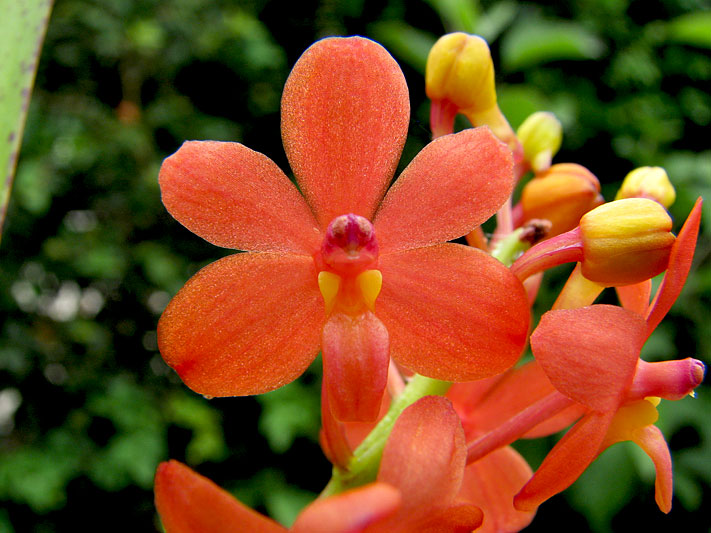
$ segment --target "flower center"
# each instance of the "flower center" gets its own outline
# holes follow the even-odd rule
[[[364,217],[353,214],[340,215],[332,220],[327,229],[321,248],[321,252],[324,263],[330,267],[339,275],[355,275],[375,265],[378,257],[378,246],[372,224]]]
[[[328,269],[321,270],[318,279],[319,287],[325,302],[327,315],[336,310],[355,315],[367,309],[373,311],[376,299],[382,285],[382,277],[379,271],[373,268],[377,265],[378,253],[378,246],[372,224],[364,217],[352,213],[333,218],[327,229],[321,248],[321,260]]]

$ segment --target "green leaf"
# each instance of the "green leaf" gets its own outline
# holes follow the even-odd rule
[[[314,389],[309,389],[297,380],[286,386],[271,392],[256,397],[263,409],[259,424],[259,430],[266,438],[271,449],[277,453],[285,453],[297,437],[304,436],[316,440],[320,422],[319,399],[318,392]]]
[[[469,33],[476,33],[476,25],[479,14],[479,9],[478,2],[467,0],[427,0],[427,2],[440,16],[447,30],[451,32],[457,31],[461,31]]]
[[[595,59],[601,56],[605,49],[605,45],[598,37],[577,24],[559,21],[532,20],[528,19],[522,19],[506,34],[501,46],[501,58],[504,69],[509,71],[518,70],[557,60],[576,60]]]
[[[428,54],[436,40],[435,36],[417,29],[401,21],[385,21],[373,25],[371,33],[375,39],[386,47],[393,55],[409,64],[419,72],[424,73]]]
[[[711,48],[711,12],[696,12],[683,15],[669,22],[668,29],[668,40],[679,43],[706,48]]]
[[[3,15],[0,19],[0,59],[0,135],[0,230],[4,221],[26,115],[40,51],[51,9],[52,0],[28,0],[20,2],[4,2]]]

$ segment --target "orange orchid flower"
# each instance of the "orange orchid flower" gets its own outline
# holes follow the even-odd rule
[[[540,436],[558,431],[577,418],[582,417],[554,447],[531,479],[514,498],[514,506],[521,510],[534,510],[544,501],[571,485],[597,456],[612,444],[625,440],[633,440],[650,456],[656,467],[656,501],[662,511],[667,512],[671,509],[672,489],[671,458],[663,436],[654,423],[658,417],[655,407],[659,399],[678,400],[692,393],[704,378],[704,364],[696,359],[648,363],[639,358],[641,347],[679,295],[689,271],[699,229],[702,204],[698,201],[680,232],[671,250],[668,269],[657,293],[642,315],[632,310],[610,305],[594,305],[582,308],[553,310],[545,314],[531,337],[531,346],[536,360],[499,378],[483,400],[462,416],[464,427],[474,427],[484,433],[469,444],[469,460],[473,461],[521,436]]]
[[[513,507],[513,497],[531,477],[532,470],[523,457],[510,447],[505,447],[497,450],[476,462],[469,464],[465,469],[458,498],[479,507],[483,514],[483,522],[476,533],[507,533],[521,530],[533,520],[536,511],[519,511]],[[348,469],[348,460],[352,454],[351,450],[355,450],[375,427],[375,423],[353,422],[345,423],[336,421],[328,412],[328,406],[322,403],[322,413],[323,427],[320,437],[322,447],[327,457],[338,467]],[[454,385],[447,396],[453,403],[457,414],[461,419],[464,413],[459,411],[460,407],[472,405],[470,402],[461,402],[461,395],[466,394],[469,401],[474,390],[483,391],[497,381],[497,377]],[[389,403],[389,394],[384,396],[379,419],[386,415]],[[466,441],[472,436],[466,432],[471,426],[464,423]],[[429,432],[435,430],[422,426]]]
[[[489,218],[512,192],[513,184],[511,153],[485,128],[471,129],[433,141],[415,157],[388,191],[406,135],[409,121],[408,91],[400,67],[380,45],[364,38],[327,38],[311,46],[297,62],[285,86],[282,101],[282,138],[299,188],[267,157],[235,142],[187,142],[163,163],[159,178],[163,202],[170,213],[187,228],[217,246],[248,251],[220,259],[198,272],[176,295],[163,313],[158,328],[158,344],[165,360],[192,390],[207,396],[255,395],[275,389],[299,377],[321,349],[332,411],[338,420],[374,420],[386,383],[390,357],[404,367],[429,377],[450,381],[472,380],[500,373],[516,362],[524,346],[528,327],[528,309],[522,285],[503,265],[482,251],[446,242],[458,238]]]
[[[460,498],[466,455],[465,439],[461,424],[449,401],[441,397],[427,396],[404,410],[394,427],[384,451],[376,482],[331,497],[318,499],[302,511],[291,528],[286,528],[250,509],[210,481],[177,462],[162,463],[158,469],[155,486],[156,505],[167,533],[207,533],[247,531],[259,533],[273,533],[289,531],[295,533],[359,533],[470,532],[481,525],[482,513],[475,505]]]

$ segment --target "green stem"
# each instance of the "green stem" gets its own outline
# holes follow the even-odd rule
[[[397,419],[404,409],[424,396],[433,395],[444,395],[452,383],[429,378],[416,374],[409,382],[400,396],[393,400],[389,410],[367,437],[358,447],[345,470],[334,467],[332,478],[320,496],[327,497],[365,484],[375,480],[386,441]]]
[[[521,236],[523,232],[523,228],[518,228],[501,240],[491,252],[492,257],[498,260],[507,266],[511,266],[518,256],[530,248],[530,243],[525,240],[521,240]]]

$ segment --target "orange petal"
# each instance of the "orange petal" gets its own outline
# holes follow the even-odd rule
[[[409,122],[409,96],[404,76],[394,59],[378,43],[359,37],[322,39],[306,50],[294,67],[286,83],[282,99],[282,136],[287,156],[301,188],[323,229],[336,216],[352,213],[371,218],[395,171],[406,136]]]
[[[661,284],[650,306],[646,316],[648,325],[647,336],[651,334],[667,313],[680,294],[690,270],[696,245],[701,218],[702,204],[703,199],[699,198],[679,233],[670,253],[668,267]]]
[[[387,484],[377,482],[324,499],[317,500],[306,508],[298,517],[289,531],[293,533],[359,533],[366,530],[370,531],[379,530],[377,523],[392,514],[398,509],[401,499],[399,491]]]
[[[404,410],[396,422],[384,450],[377,479],[398,488],[405,497],[400,515],[426,514],[428,510],[453,500],[460,489],[465,464],[466,450],[464,435],[459,419],[448,399],[436,396],[426,396]]]
[[[467,381],[479,379],[497,374],[512,366],[518,359],[526,342],[529,319],[529,309],[526,294],[521,283],[500,263],[479,249],[452,244],[434,246],[381,255],[378,268],[382,273],[383,283],[377,306],[377,314],[388,329],[391,343],[391,356],[398,364],[429,377],[450,381]]]
[[[157,471],[155,481],[155,503],[166,533],[239,533],[247,531],[255,533],[273,533],[286,532],[286,528],[242,504],[231,495],[208,479],[198,474],[179,462],[171,460],[160,464]]]
[[[513,507],[513,498],[533,474],[531,469],[524,459],[512,448],[507,446],[491,453],[485,457],[467,466],[464,477],[460,497],[478,506],[484,512],[484,521],[482,527],[476,533],[503,533],[520,531],[530,523],[535,515],[535,511],[519,511]]]
[[[615,287],[619,299],[622,306],[645,317],[649,306],[652,284],[650,279],[639,283],[625,286]]]
[[[264,393],[289,383],[301,375],[318,353],[322,326],[324,320],[323,303],[317,284],[317,275],[311,257],[260,253],[244,253],[226,257],[205,267],[189,280],[168,305],[158,324],[158,343],[162,356],[192,390],[208,396],[238,396]]]
[[[514,499],[514,508],[524,511],[533,511],[543,502],[569,487],[584,471],[597,456],[601,444],[615,412],[604,413],[591,413],[587,415],[570,430],[566,434],[549,453],[530,481],[524,486]]]
[[[463,236],[493,215],[511,193],[514,185],[512,156],[510,150],[494,136],[488,128],[476,128],[438,138],[426,146],[407,167],[388,192],[374,219],[374,223],[381,253],[389,252],[442,243]]]
[[[651,425],[636,430],[633,434],[633,439],[635,443],[639,445],[652,460],[654,464],[656,473],[655,488],[655,501],[662,512],[669,513],[672,507],[673,485],[673,479],[672,464],[669,449],[662,433],[656,426]]]
[[[430,510],[426,515],[414,520],[407,520],[394,528],[382,530],[382,533],[470,533],[475,530],[478,532],[484,518],[484,514],[480,508],[469,503],[458,502],[452,505]]]
[[[336,419],[342,421],[374,421],[378,415],[386,385],[389,361],[389,343],[388,332],[380,320],[370,310],[354,316],[341,313],[333,313],[324,326],[322,338],[323,367],[331,411]]]
[[[461,419],[468,442],[477,436],[496,429],[505,421],[510,419],[535,403],[556,391],[537,362],[534,360],[519,367],[512,369],[498,377],[478,381],[454,384],[447,395],[452,401]],[[559,413],[538,424],[524,434],[525,439],[552,434],[570,425],[583,414],[584,408],[579,404],[574,404]],[[487,388],[486,393],[476,398],[479,393],[476,389],[489,380],[495,380]]]
[[[351,447],[346,434],[346,425],[335,418],[332,413],[325,374],[322,380],[321,399],[321,420],[322,425],[319,435],[319,440],[322,450],[329,461],[340,468],[345,470],[348,463],[352,456],[352,451],[355,447]],[[370,424],[371,429],[375,424]]]
[[[177,152],[165,160],[161,168],[159,178],[163,203],[171,214],[183,225],[201,237],[218,246],[242,250],[303,253],[311,255],[320,245],[320,234],[313,215],[297,189],[271,159],[240,144],[214,141],[196,142],[185,142]]]
[[[604,305],[594,305],[589,307],[566,310],[556,310],[545,313],[531,337],[531,345],[534,355],[553,385],[563,394],[575,401],[599,411],[613,410],[617,408],[632,383],[641,347],[645,339],[646,326],[642,317],[633,312],[616,306]]]

